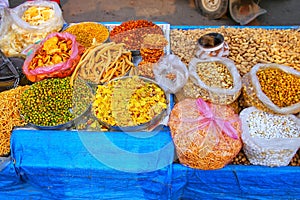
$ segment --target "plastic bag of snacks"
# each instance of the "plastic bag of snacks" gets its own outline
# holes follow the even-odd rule
[[[230,162],[239,152],[242,146],[241,138],[241,123],[238,115],[236,115],[231,107],[224,105],[218,105],[206,102],[200,98],[198,99],[185,99],[176,104],[171,112],[169,122],[168,124],[171,130],[171,134],[175,145],[177,154],[180,162],[193,168],[203,169],[207,170],[214,169],[218,169],[223,167]]]
[[[6,35],[11,22],[11,18],[9,16],[9,10],[7,9],[0,9],[0,31],[1,35],[0,36],[0,40],[4,40],[1,38],[4,37]]]
[[[243,76],[242,81],[243,86],[242,93],[245,107],[254,106],[264,111],[275,113],[284,114],[295,114],[300,112],[300,72],[286,66],[277,64],[256,64],[248,73]]]
[[[175,55],[169,54],[160,59],[158,63],[154,65],[153,70],[155,77],[156,82],[162,87],[164,88],[167,93],[172,93],[174,94],[180,90],[186,83],[188,78],[188,70],[186,66],[180,59],[180,58]]]
[[[29,1],[25,2],[14,8],[9,10],[10,13],[9,18],[10,16],[9,27],[7,32],[4,36],[2,32],[1,34],[0,45],[3,52],[8,56],[20,56],[23,50],[29,46],[45,38],[49,33],[56,32],[60,31],[63,26],[64,22],[61,9],[57,3],[49,1],[43,1],[39,0],[37,1]]]
[[[293,157],[296,153],[300,146],[300,120],[293,115],[277,115],[262,111],[254,107],[250,107],[245,109],[240,113],[240,117],[242,121],[242,133],[243,149],[248,159],[251,163],[255,165],[274,166],[287,166],[290,162]]]
[[[48,35],[33,51],[26,59],[23,66],[23,72],[30,81],[35,82],[42,80],[46,78],[52,78],[56,77],[63,78],[72,74],[80,59],[84,49],[76,40],[74,35],[65,32],[63,33],[53,33]]]
[[[189,79],[186,84],[183,88],[183,96],[190,98],[202,98],[213,103],[224,105],[232,104],[239,96],[241,92],[241,88],[242,84],[240,75],[233,61],[226,58],[212,57],[205,60],[194,58],[190,61],[189,66]]]

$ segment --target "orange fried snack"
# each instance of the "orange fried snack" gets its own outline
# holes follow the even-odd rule
[[[43,45],[43,47],[38,50],[29,65],[28,69],[32,70],[41,67],[54,65],[63,62],[67,61],[70,57],[72,44],[72,41],[70,40],[61,39],[55,36],[47,40]]]

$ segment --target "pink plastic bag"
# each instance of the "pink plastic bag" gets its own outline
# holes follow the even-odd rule
[[[168,124],[171,130],[172,137],[175,145],[178,158],[180,162],[193,168],[208,170],[213,169],[218,169],[223,167],[233,159],[239,152],[242,146],[241,137],[241,124],[239,116],[234,113],[233,109],[229,106],[219,105],[205,102],[202,98],[197,99],[186,99],[176,104],[171,112],[170,119]]]
[[[71,34],[66,32],[60,33],[55,32],[55,33],[50,34],[40,43],[33,49],[33,51],[26,59],[23,66],[23,71],[26,76],[30,81],[35,82],[42,80],[46,78],[52,78],[56,77],[63,78],[72,74],[75,68],[79,61],[84,49],[84,47],[79,44],[76,40],[74,35]],[[68,60],[54,65],[39,67],[32,70],[28,69],[31,61],[37,53],[39,49],[41,49],[46,41],[51,38],[56,36],[61,39],[65,39],[65,40],[69,39],[72,41],[71,54]]]

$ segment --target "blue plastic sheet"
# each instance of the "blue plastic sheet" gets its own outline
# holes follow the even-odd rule
[[[142,136],[137,136],[119,132],[100,133],[96,132],[56,131],[15,130],[12,135],[12,155],[16,161],[15,165],[23,180],[29,183],[34,187],[39,189],[50,197],[60,199],[88,198],[99,199],[168,199],[169,192],[168,192],[172,176],[169,172],[174,158],[174,148],[171,137],[168,131],[162,130],[154,134],[145,132],[138,132]],[[122,156],[111,147],[106,144],[102,137],[104,134],[106,139],[113,143],[117,147],[128,152],[128,157]],[[152,153],[150,158],[143,158],[148,152]],[[159,152],[162,148],[166,152]],[[139,155],[131,158],[132,155]]]
[[[155,133],[143,133],[139,136],[116,132],[108,133],[86,132],[84,136],[75,131],[47,131],[25,130],[14,130],[12,136],[12,156],[15,161],[15,165],[11,164],[2,172],[5,176],[1,179],[15,181],[7,182],[11,189],[5,191],[6,186],[0,188],[0,196],[7,196],[21,199],[27,195],[35,198],[50,199],[250,199],[300,199],[300,191],[300,167],[273,167],[230,165],[218,170],[196,170],[177,163],[172,163],[174,158],[174,147],[164,153],[158,154],[150,160],[144,159],[137,160],[128,156],[128,160],[120,160],[117,153],[99,142],[99,134],[103,134],[118,147],[132,153],[145,153],[154,152],[167,146],[173,147],[169,131],[165,129]],[[107,159],[114,161],[107,164],[102,158],[97,156],[94,152],[101,152]],[[162,166],[162,160],[173,164]],[[9,173],[15,179],[8,178]],[[99,151],[99,147],[106,149]],[[118,166],[113,166],[118,161]],[[127,171],[131,167],[132,171]]]
[[[20,183],[20,178],[15,170],[11,157],[1,157],[0,160],[0,190],[9,190]]]

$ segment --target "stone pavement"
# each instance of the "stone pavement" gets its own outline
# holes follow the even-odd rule
[[[97,21],[99,22],[126,21],[132,19],[145,19],[153,21],[162,21],[170,23],[172,25],[240,25],[233,21],[229,13],[220,19],[216,20],[210,20],[200,14],[198,10],[195,6],[194,0],[61,0],[65,22]],[[249,25],[300,25],[300,11],[299,13],[300,4],[300,0],[260,0],[259,6],[267,10],[266,14],[260,16],[250,23]],[[17,0],[11,0],[10,3],[11,7],[14,7],[25,1]]]

